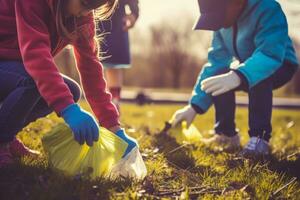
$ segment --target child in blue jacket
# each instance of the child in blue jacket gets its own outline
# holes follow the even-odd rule
[[[215,136],[208,141],[209,144],[213,143],[229,149],[239,147],[240,141],[235,124],[235,91],[240,90],[246,91],[249,96],[249,129],[250,141],[241,153],[246,156],[264,156],[270,153],[269,141],[271,137],[272,128],[271,124],[272,106],[272,91],[284,85],[291,80],[299,65],[292,42],[288,34],[288,24],[284,13],[281,8],[280,4],[274,0],[198,0],[201,12],[201,16],[194,29],[214,30],[212,44],[208,54],[208,62],[203,68],[194,89],[193,95],[188,106],[178,111],[174,115],[174,119],[173,126],[184,120],[191,124],[196,115],[205,113],[213,104],[215,108]],[[239,61],[239,66],[234,69],[230,68],[231,64],[235,59]]]

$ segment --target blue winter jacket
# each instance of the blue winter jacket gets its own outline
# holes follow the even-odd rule
[[[193,95],[190,102],[204,112],[206,112],[212,104],[212,96],[201,90],[201,82],[207,78],[216,75],[229,68],[235,57],[241,63],[236,70],[247,80],[249,88],[253,87],[270,76],[282,66],[284,60],[293,64],[298,65],[295,51],[291,40],[288,34],[288,24],[284,13],[281,8],[280,4],[274,0],[248,0],[247,4],[243,12],[234,26],[230,28],[224,28],[214,32],[212,44],[208,54],[208,63],[204,65],[194,89]]]

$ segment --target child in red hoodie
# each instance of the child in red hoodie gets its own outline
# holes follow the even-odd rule
[[[111,100],[111,96],[106,89],[106,83],[103,77],[103,69],[98,57],[98,50],[95,39],[95,22],[94,17],[97,13],[99,19],[103,19],[111,15],[116,5],[117,0],[32,0],[28,1],[20,0],[0,0],[0,101],[2,105],[0,109],[0,167],[13,162],[13,156],[33,155],[37,153],[25,147],[20,140],[16,139],[17,133],[29,123],[54,111],[65,120],[74,133],[74,138],[81,144],[87,143],[90,147],[99,138],[99,128],[98,123],[112,131],[128,142],[129,146],[126,152],[128,152],[137,145],[134,139],[128,137],[120,126],[118,112]],[[60,74],[52,58],[57,54],[68,44],[73,45],[79,73],[85,95],[97,119],[76,104],[80,97],[80,88],[73,80]],[[97,12],[92,11],[97,8]]]

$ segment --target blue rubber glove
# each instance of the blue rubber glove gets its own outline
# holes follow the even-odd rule
[[[124,129],[120,129],[120,130],[116,132],[116,135],[122,139],[126,142],[127,142],[128,146],[122,158],[123,158],[129,154],[135,147],[138,147],[138,145],[137,141],[133,138],[129,136],[126,134]]]
[[[88,146],[92,146],[94,141],[98,141],[99,139],[99,127],[94,117],[89,113],[80,108],[78,104],[73,104],[65,108],[61,113],[61,115],[64,119],[71,129],[74,135],[75,140],[81,145],[82,145],[86,142]]]

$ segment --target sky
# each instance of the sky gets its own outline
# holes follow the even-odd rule
[[[140,18],[137,24],[137,27],[142,28],[147,28],[150,26],[160,22],[162,20],[168,20],[176,22],[179,18],[183,18],[187,16],[192,17],[196,20],[199,15],[199,10],[197,0],[140,0],[140,7],[141,13]],[[286,13],[288,19],[290,31],[292,35],[297,37],[300,42],[300,0],[278,0],[281,4],[283,9]],[[290,17],[295,13],[299,13],[297,18],[296,16]]]
[[[139,21],[138,22],[137,26],[142,27],[147,27],[154,24],[159,22],[161,20],[172,20],[176,21],[177,18],[186,16],[187,15],[197,18],[199,15],[197,0],[140,0],[140,12],[141,12]]]

